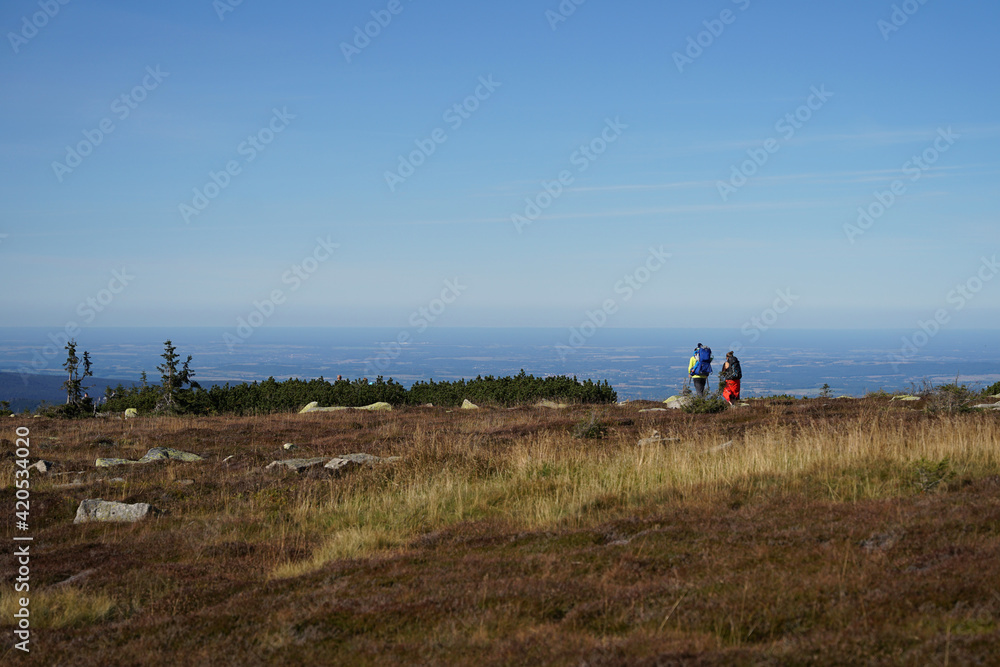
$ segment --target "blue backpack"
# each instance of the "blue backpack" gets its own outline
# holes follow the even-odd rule
[[[692,369],[692,375],[700,375],[704,376],[711,375],[713,371],[711,366],[712,356],[711,348],[704,346],[695,350],[695,355],[697,359],[696,363]]]

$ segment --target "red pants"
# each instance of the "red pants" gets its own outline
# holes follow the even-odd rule
[[[723,397],[726,401],[731,403],[734,400],[740,400],[740,380],[725,380],[725,387],[723,393]]]

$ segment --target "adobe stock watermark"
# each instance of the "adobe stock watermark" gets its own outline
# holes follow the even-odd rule
[[[888,20],[880,19],[875,23],[883,37],[883,41],[888,41],[891,34],[900,30],[909,20],[913,16],[929,1],[927,0],[905,0],[900,4],[893,4],[891,7],[891,12]]]
[[[556,343],[555,350],[561,361],[565,362],[569,355],[581,347],[602,328],[607,325],[609,321],[619,310],[620,306],[628,302],[650,281],[652,277],[664,267],[672,256],[662,245],[658,248],[650,247],[645,261],[632,271],[624,275],[613,287],[614,294],[621,297],[620,303],[617,297],[606,298],[596,310],[586,310],[585,318],[579,325],[569,328],[569,335],[565,343]]]
[[[93,153],[97,146],[101,145],[107,136],[113,133],[116,128],[114,117],[120,122],[126,120],[139,105],[148,98],[149,94],[158,88],[165,78],[170,77],[170,72],[162,72],[158,64],[155,68],[147,66],[141,82],[129,91],[115,98],[109,105],[113,117],[104,117],[93,129],[81,131],[84,138],[73,146],[67,145],[63,162],[53,161],[51,166],[59,183],[81,165],[84,159]]]
[[[578,7],[584,4],[587,0],[561,0],[555,10],[550,9],[546,11],[544,15],[549,24],[552,31],[556,30],[560,24],[565,22],[576,12]]]
[[[729,181],[717,181],[717,189],[721,199],[725,202],[742,187],[769,161],[770,157],[782,148],[782,140],[786,142],[792,139],[795,135],[834,94],[826,89],[824,83],[818,88],[812,85],[809,95],[804,103],[791,112],[787,113],[775,123],[774,128],[781,138],[771,137],[763,141],[759,147],[747,149],[748,159],[737,165],[732,166]]]
[[[702,22],[704,29],[695,35],[687,37],[687,45],[683,52],[677,51],[673,52],[672,57],[675,65],[680,73],[683,73],[685,67],[692,64],[705,53],[724,32],[727,26],[732,25],[737,19],[739,14],[728,8],[721,11],[718,18],[709,19]],[[751,4],[751,0],[731,0],[741,12],[747,10]]]
[[[124,267],[120,270],[111,270],[111,276],[106,285],[94,294],[79,302],[75,310],[76,315],[82,320],[82,324],[76,320],[68,320],[61,330],[48,333],[47,337],[50,343],[32,351],[32,358],[30,362],[19,366],[18,371],[23,383],[28,386],[28,377],[48,368],[51,361],[63,353],[66,344],[80,335],[82,325],[92,324],[135,279],[136,275],[129,273],[128,267]]]
[[[255,133],[247,136],[236,148],[236,153],[243,158],[242,161],[234,159],[228,161],[223,169],[217,172],[213,171],[208,172],[209,180],[202,186],[193,188],[193,196],[190,202],[182,202],[178,207],[179,213],[186,224],[191,223],[191,218],[200,215],[231,183],[233,178],[241,174],[244,166],[249,164],[273,142],[278,134],[282,133],[296,116],[288,112],[287,107],[281,109],[273,108],[269,122]]]
[[[416,148],[405,155],[399,154],[397,168],[393,171],[385,170],[384,177],[389,190],[394,193],[397,187],[402,184],[437,151],[438,146],[445,143],[449,139],[447,131],[439,126],[433,130],[427,138],[414,140]],[[442,119],[452,131],[458,130],[480,107],[482,103],[489,99],[502,84],[494,80],[492,74],[485,77],[481,76],[473,93],[446,109],[442,115]]]
[[[246,316],[238,316],[234,333],[224,332],[222,339],[231,354],[237,346],[247,340],[274,315],[278,308],[287,302],[288,295],[295,292],[319,270],[320,266],[331,259],[340,245],[332,242],[329,235],[325,238],[317,237],[315,246],[307,256],[290,267],[281,275],[281,283],[288,286],[288,292],[280,288],[273,289],[263,300],[253,300],[251,309]]]
[[[906,181],[902,178],[898,178],[889,185],[888,189],[876,191],[873,196],[875,200],[866,206],[859,206],[857,210],[858,216],[854,224],[845,222],[843,229],[848,241],[853,245],[857,237],[861,236],[875,224],[907,191]],[[900,168],[901,174],[912,183],[918,181],[955,143],[961,137],[949,127],[945,129],[938,128],[937,135],[931,145],[918,154],[912,156]]]
[[[236,8],[242,4],[244,0],[213,0],[212,6],[221,22],[225,20],[226,14],[234,12]]]
[[[917,327],[910,335],[902,337],[900,351],[892,355],[892,372],[899,372],[899,365],[911,360],[938,334],[942,327],[949,323],[954,313],[960,312],[1000,271],[1000,265],[995,254],[990,258],[983,256],[976,272],[964,282],[957,285],[946,294],[946,303],[950,304],[951,308],[938,308],[926,321],[918,320]]]
[[[602,155],[608,150],[609,146],[617,141],[629,126],[621,122],[618,116],[613,120],[607,117],[603,131],[589,142],[578,147],[569,157],[569,163],[577,169],[575,173],[569,169],[562,170],[553,181],[541,181],[542,190],[535,195],[525,199],[525,206],[522,212],[511,215],[511,221],[518,234],[523,233],[523,228],[535,222],[575,181],[576,175],[584,172]]]
[[[372,10],[370,13],[372,20],[365,23],[363,27],[359,25],[355,26],[351,42],[340,42],[340,48],[347,63],[351,63],[353,58],[358,55],[370,45],[374,39],[381,35],[382,31],[389,26],[395,17],[402,13],[405,7],[401,0],[389,0],[385,8],[380,10]]]
[[[775,291],[776,296],[770,307],[763,309],[759,315],[752,317],[741,325],[741,334],[748,339],[750,344],[756,343],[760,339],[762,334],[775,326],[783,314],[787,313],[800,298],[798,295],[793,294],[790,288]],[[728,348],[735,353],[742,351],[745,346],[742,341],[733,341]]]
[[[422,333],[441,317],[458,299],[469,287],[460,283],[460,278],[445,280],[440,295],[411,313],[408,319],[408,323],[413,332],[407,329],[401,330],[393,341],[381,343],[381,351],[376,355],[365,360],[366,375],[380,374],[386,371],[394,360],[400,356],[405,346],[413,340],[415,336]]]
[[[29,41],[39,34],[40,30],[47,26],[52,19],[59,14],[61,7],[69,4],[70,0],[40,0],[37,4],[40,10],[30,15],[26,15],[22,17],[20,29],[17,33],[10,31],[7,36],[14,53],[18,54],[22,46],[26,45]]]

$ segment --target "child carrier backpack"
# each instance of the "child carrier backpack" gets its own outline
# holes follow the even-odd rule
[[[711,368],[712,355],[711,348],[704,346],[695,350],[695,354],[697,358],[695,366],[692,369],[692,374],[695,375],[706,376],[712,374],[712,366]]]

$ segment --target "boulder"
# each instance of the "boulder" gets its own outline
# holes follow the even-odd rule
[[[680,409],[690,404],[694,399],[690,396],[673,396],[663,401],[669,409]]]
[[[537,405],[538,407],[542,407],[554,409],[564,409],[569,407],[569,405],[565,403],[559,403],[549,400],[541,400]]]
[[[365,406],[354,408],[358,410],[377,411],[392,411],[392,405],[386,402],[378,402]]]
[[[978,404],[973,406],[973,408],[980,409],[996,410],[1000,410],[1000,403],[995,403],[991,404]]]
[[[266,466],[266,469],[285,468],[297,472],[301,472],[310,468],[324,464],[328,459],[325,457],[318,458],[296,459],[278,460],[274,461]]]
[[[297,449],[297,446],[293,443],[289,442],[283,444],[283,449],[287,451],[290,451],[294,449]]]
[[[642,409],[639,411],[640,413],[657,412],[666,412],[669,410],[666,408],[645,408],[647,409]]]
[[[479,407],[471,402],[467,399],[464,399],[460,409],[479,409]]]
[[[137,409],[133,408],[127,408],[124,414],[124,418],[128,419],[130,418],[134,418],[138,416]]]
[[[298,412],[301,414],[316,412],[334,412],[350,410],[350,409],[372,411],[388,411],[392,410],[391,404],[384,402],[378,402],[365,406],[352,408],[339,406],[321,407],[315,401],[309,403]]]
[[[156,511],[147,503],[128,504],[98,499],[88,499],[81,502],[73,523],[98,522],[135,522],[145,519]]]
[[[186,462],[192,462],[204,460],[202,456],[170,448],[155,447],[148,450],[148,452],[135,463],[147,463],[160,460],[174,460]]]
[[[918,401],[922,399],[918,396],[908,395],[896,395],[889,400],[896,401],[894,400],[905,401]]]

